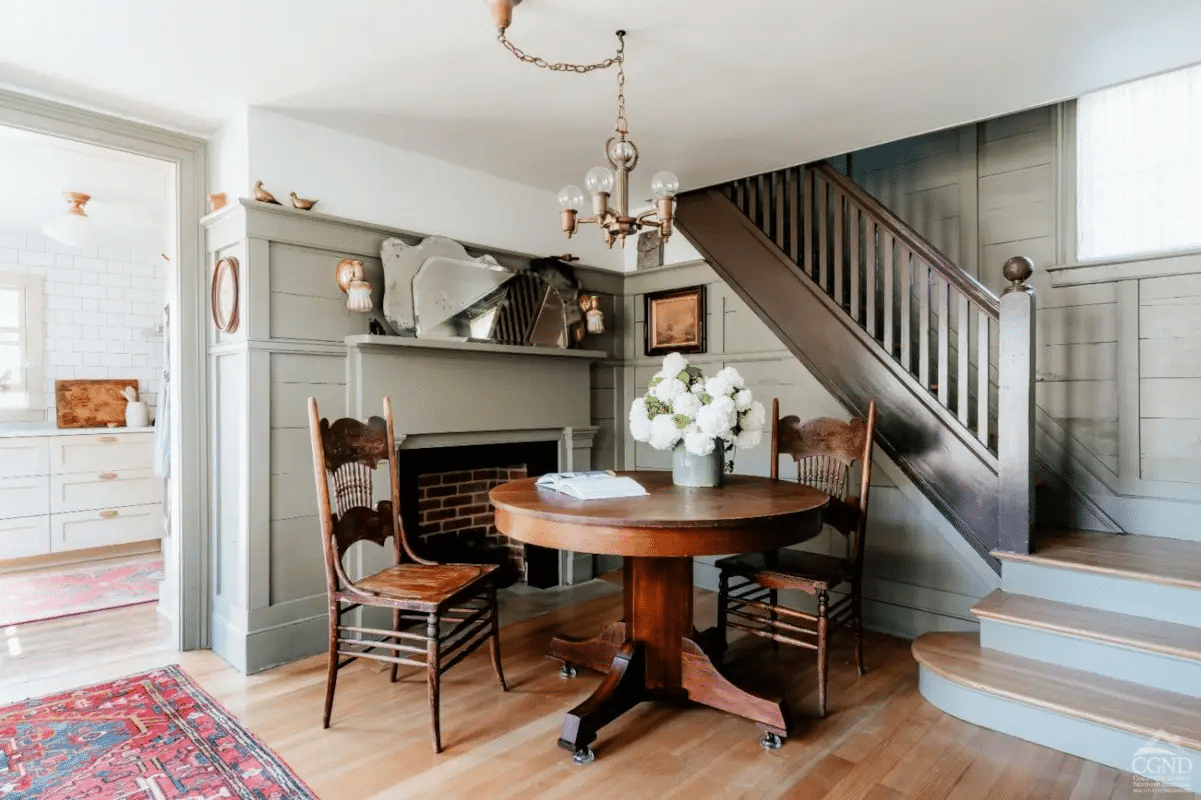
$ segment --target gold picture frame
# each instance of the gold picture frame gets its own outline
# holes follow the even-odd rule
[[[686,353],[704,353],[706,348],[705,323],[705,285],[645,294],[645,355],[654,356],[673,352]]]

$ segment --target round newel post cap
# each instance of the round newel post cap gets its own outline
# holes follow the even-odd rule
[[[1034,270],[1033,262],[1029,258],[1022,256],[1016,256],[1009,259],[1003,266],[1003,276],[1013,284],[1005,289],[1008,291],[1020,291],[1025,289],[1024,285],[1032,275]]]

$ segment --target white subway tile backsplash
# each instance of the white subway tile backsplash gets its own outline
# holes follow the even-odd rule
[[[54,380],[78,378],[137,378],[143,399],[153,406],[162,375],[162,337],[147,338],[146,330],[152,330],[161,318],[168,267],[156,253],[132,251],[121,248],[69,248],[43,237],[0,230],[0,272],[40,275],[43,279],[44,369],[44,391],[48,419],[54,418]]]

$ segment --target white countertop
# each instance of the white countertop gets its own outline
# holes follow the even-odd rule
[[[33,437],[79,435],[107,435],[141,433],[153,432],[154,426],[130,428],[124,426],[112,427],[72,428],[58,428],[53,425],[45,423],[27,424],[0,424],[0,438]]]

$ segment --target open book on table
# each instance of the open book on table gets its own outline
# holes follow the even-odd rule
[[[536,485],[582,499],[606,499],[642,496],[648,494],[644,488],[630,477],[618,476],[612,471],[590,471],[583,472],[547,473],[537,479]]]

